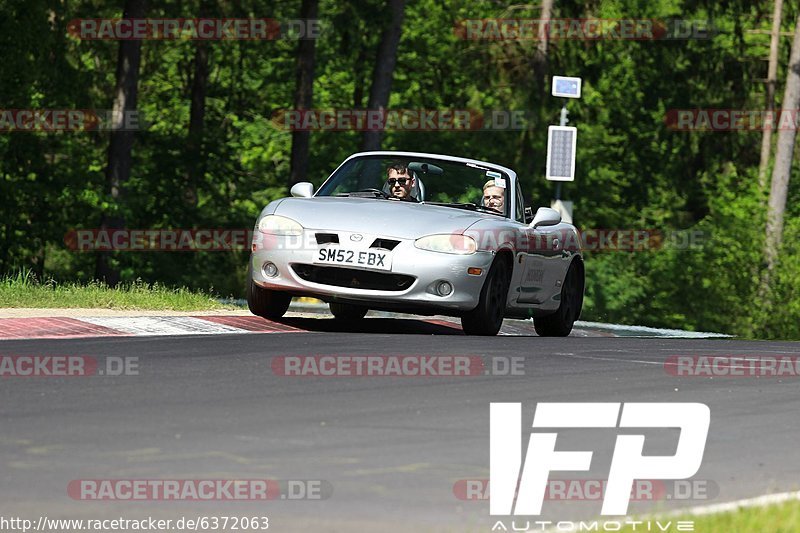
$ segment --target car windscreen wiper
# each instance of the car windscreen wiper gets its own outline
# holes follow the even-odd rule
[[[475,203],[460,203],[438,202],[430,202],[426,201],[425,204],[431,205],[435,205],[470,210],[476,210],[478,207]]]
[[[381,198],[388,199],[390,195],[378,189],[370,188],[357,191],[348,192],[335,194],[334,196],[339,197],[348,197],[371,198]]]
[[[448,207],[451,207],[492,214],[503,216],[503,214],[493,209],[484,206],[480,206],[473,203],[457,203],[435,202],[425,202],[426,204],[437,205]]]
[[[475,210],[485,213],[493,214],[495,215],[504,216],[504,213],[498,211],[494,209],[484,206],[475,206]]]

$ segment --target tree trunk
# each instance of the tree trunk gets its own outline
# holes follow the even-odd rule
[[[404,16],[405,0],[388,0],[391,17],[389,24],[382,33],[375,65],[368,106],[368,110],[384,110],[388,105],[394,71],[396,64],[398,47],[401,35]],[[380,149],[382,133],[380,130],[369,130],[364,132],[361,147],[362,151],[376,150]]]
[[[367,50],[363,43],[359,42],[359,50],[355,60],[354,69],[355,75],[353,97],[353,106],[357,109],[363,108],[364,86],[364,78],[361,74],[367,61]]]
[[[541,9],[538,38],[533,64],[539,98],[541,102],[545,96],[546,90],[549,36],[547,31],[552,14],[554,0],[543,0]]]
[[[775,95],[779,49],[779,43],[783,0],[774,0],[774,6],[770,44],[770,51],[768,69],[766,93],[766,106],[767,112],[773,112],[775,107]],[[767,174],[767,170],[771,153],[771,146],[772,128],[763,130],[759,169],[759,187],[762,191],[766,185]]]
[[[793,127],[794,121],[794,114],[800,104],[800,14],[797,18],[790,57],[784,97],[782,105],[781,114],[786,113],[790,116],[792,127],[781,127],[782,119],[779,123],[775,162],[773,169],[766,230],[766,239],[765,254],[767,265],[767,277],[772,272],[777,262],[782,239],[783,221],[797,130]],[[769,280],[765,283],[768,287]]]
[[[541,8],[536,48],[530,61],[533,71],[534,90],[530,92],[527,101],[533,120],[528,120],[527,126],[521,133],[519,140],[518,163],[517,167],[523,172],[531,176],[536,175],[538,146],[534,146],[535,138],[535,132],[541,129],[546,122],[546,108],[545,101],[547,97],[548,65],[549,37],[547,30],[552,17],[554,0],[543,0]],[[530,191],[524,191],[527,197],[533,197]]]
[[[297,54],[296,86],[294,100],[295,109],[311,109],[313,104],[313,89],[315,58],[315,39],[299,39]],[[303,181],[308,181],[308,166],[310,139],[310,131],[292,131],[292,140],[290,166],[289,187],[296,183]],[[319,0],[302,0],[300,19],[317,19]]]
[[[124,40],[119,43],[118,59],[116,71],[116,82],[112,112],[112,129],[110,136],[106,174],[107,191],[114,204],[114,212],[102,214],[100,230],[110,230],[124,227],[125,221],[121,205],[124,197],[124,185],[130,176],[132,147],[135,133],[123,129],[126,113],[136,111],[139,67],[141,55],[141,40]],[[110,252],[99,252],[97,256],[95,274],[98,279],[114,286],[118,284],[120,277],[119,269],[110,263]],[[122,18],[145,18],[146,0],[126,0]]]
[[[208,78],[208,63],[209,59],[208,42],[200,39],[195,45],[194,68],[191,90],[191,99],[190,118],[187,142],[187,151],[188,173],[186,186],[184,192],[184,200],[187,205],[195,207],[198,201],[197,188],[202,179],[205,172],[205,156],[203,146],[205,108]]]

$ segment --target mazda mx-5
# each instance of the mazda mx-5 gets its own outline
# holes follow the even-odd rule
[[[248,273],[247,301],[253,314],[278,320],[288,309],[292,296],[309,296],[328,302],[332,314],[340,320],[359,320],[371,309],[429,315],[440,314],[460,317],[464,332],[473,335],[496,335],[505,316],[533,317],[536,333],[545,336],[568,336],[581,311],[584,291],[584,265],[577,228],[562,221],[558,211],[542,206],[534,215],[526,206],[516,172],[500,165],[457,157],[423,153],[382,151],[358,153],[347,158],[316,191],[307,181],[292,186],[291,197],[272,201],[261,212],[256,222]]]

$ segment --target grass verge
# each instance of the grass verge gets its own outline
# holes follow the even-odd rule
[[[173,288],[137,281],[112,288],[103,283],[93,282],[87,284],[71,283],[58,283],[52,280],[40,282],[29,271],[0,277],[0,308],[96,308],[130,310],[158,310],[197,311],[221,309],[239,309],[235,305],[220,303],[215,295],[185,288]]]
[[[667,518],[659,518],[662,524],[671,519],[672,525],[668,531],[676,531],[676,521],[694,520],[694,531],[698,533],[729,533],[733,532],[754,533],[768,532],[775,533],[792,533],[800,531],[800,501],[788,501],[783,503],[764,506],[744,507],[731,511],[699,516],[686,515]],[[643,531],[641,526],[636,529],[630,527],[622,528],[621,532]]]

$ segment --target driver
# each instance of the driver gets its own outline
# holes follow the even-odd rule
[[[504,209],[505,189],[495,185],[495,180],[488,180],[483,187],[483,202],[484,206],[500,213],[504,213]]]
[[[411,195],[411,191],[415,183],[415,179],[410,173],[407,167],[402,164],[398,163],[390,166],[387,170],[387,183],[389,187],[390,197],[405,201],[415,201]]]

